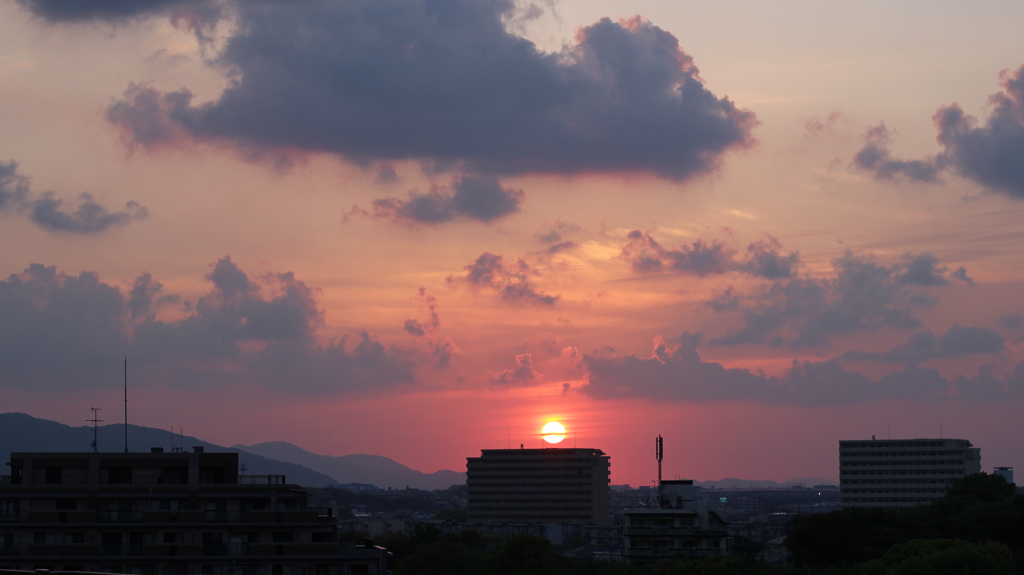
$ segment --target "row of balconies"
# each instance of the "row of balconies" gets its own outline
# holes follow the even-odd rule
[[[933,477],[939,477],[950,476],[954,478],[962,477],[962,472],[937,469],[927,469],[929,470],[914,469],[908,470],[904,468],[899,470],[893,469],[884,471],[874,470],[859,470],[844,469],[840,471],[840,476],[910,476]]]
[[[864,468],[891,469],[895,470],[911,468],[923,468],[927,466],[929,470],[941,467],[940,471],[951,472],[963,472],[964,468],[964,462],[936,461],[930,462],[926,461],[916,462],[893,462],[871,461],[860,461],[856,462],[840,462],[840,468],[847,468],[851,467]]]
[[[155,524],[200,525],[212,523],[261,524],[315,525],[333,521],[331,516],[321,515],[315,510],[303,510],[301,511],[230,511],[135,512],[125,511],[36,512],[21,512],[16,515],[10,514],[0,519],[0,526],[4,523],[56,524],[86,525],[91,524]]]
[[[512,501],[508,500],[502,501],[470,501],[469,505],[475,510],[485,510],[485,508],[494,508],[494,510],[507,510],[507,508],[513,507],[517,510],[536,510],[542,513],[546,510],[588,510],[593,506],[591,501],[578,501],[574,504],[570,501],[562,499],[545,499],[525,500],[517,499]],[[499,507],[487,507],[483,505],[496,504],[503,505]]]
[[[662,558],[682,556],[687,557],[715,557],[723,554],[722,550],[718,547],[696,548],[642,548],[630,547],[624,551],[624,555],[630,558]]]
[[[337,548],[336,543],[308,544],[291,544],[205,543],[186,545],[151,544],[53,544],[49,545],[37,544],[18,544],[0,547],[0,556],[45,557],[201,557],[226,556],[290,556],[327,555]]]
[[[916,489],[912,488],[900,489],[886,489],[865,488],[861,489],[845,489],[841,490],[842,497],[855,496],[874,496],[881,494],[889,496],[913,494],[913,495],[930,496],[940,498],[945,495],[947,489]]]
[[[840,489],[844,489],[851,486],[855,487],[859,485],[919,485],[923,487],[930,487],[940,485],[944,487],[950,484],[948,481],[936,480],[924,480],[920,479],[916,480],[910,479],[884,479],[874,480],[864,479],[862,480],[852,481],[848,480],[840,483]]]
[[[653,527],[631,526],[624,529],[624,535],[633,536],[677,535],[694,535],[698,530],[698,526],[684,527]]]

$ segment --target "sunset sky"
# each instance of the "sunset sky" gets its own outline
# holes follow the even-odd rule
[[[83,426],[96,406],[109,421],[118,418],[123,358],[128,357],[132,423],[184,432],[223,445],[283,440],[321,454],[377,453],[424,471],[459,469],[481,449],[540,445],[540,426],[554,419],[568,427],[567,445],[601,448],[612,457],[612,482],[647,486],[655,476],[654,437],[664,435],[667,478],[838,479],[838,439],[962,436],[982,449],[982,467],[1024,465],[1024,63],[1024,4],[1016,1],[705,2],[642,0],[9,0],[0,4],[0,408]]]

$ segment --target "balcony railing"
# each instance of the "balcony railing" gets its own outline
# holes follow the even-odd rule
[[[104,556],[139,556],[143,553],[141,544],[100,544],[98,550],[99,555]]]
[[[238,483],[244,485],[282,485],[286,483],[286,475],[245,475],[238,477]]]
[[[718,556],[723,554],[721,550],[717,548],[630,548],[625,554],[629,557],[711,557]]]
[[[128,523],[143,522],[143,516],[141,512],[135,511],[100,511],[97,515],[97,521],[101,523]]]

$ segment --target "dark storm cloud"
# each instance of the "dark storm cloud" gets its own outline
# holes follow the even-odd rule
[[[855,155],[853,163],[858,168],[866,171],[873,172],[874,177],[881,179],[894,179],[900,177],[916,181],[932,183],[938,182],[942,166],[941,160],[935,158],[924,160],[913,160],[907,161],[893,159],[888,149],[891,139],[891,134],[883,123],[869,129],[864,137],[865,143],[864,147]]]
[[[945,149],[945,157],[960,175],[972,179],[989,188],[1019,198],[1024,196],[1024,103],[1024,65],[1012,74],[1001,73],[1001,81],[1004,91],[990,96],[992,110],[984,124],[967,114],[956,104],[941,108],[933,117],[939,131],[938,141]]]
[[[930,331],[921,332],[911,337],[906,343],[886,352],[848,352],[841,357],[852,361],[913,362],[936,358],[948,358],[974,354],[994,354],[1006,349],[1003,337],[997,332],[988,328],[959,326],[954,324],[946,333],[938,337]]]
[[[40,227],[52,231],[86,234],[95,234],[112,227],[122,226],[134,221],[148,218],[148,210],[134,201],[129,201],[121,211],[115,213],[95,202],[92,196],[87,193],[81,194],[77,208],[72,212],[61,211],[63,200],[55,197],[52,193],[47,192],[30,203],[30,219]]]
[[[18,3],[35,15],[47,21],[57,23],[91,21],[104,21],[113,22],[129,20],[157,14],[172,13],[179,10],[198,10],[202,12],[208,12],[215,9],[215,2],[208,0],[18,0]]]
[[[877,178],[891,178],[898,175],[923,181],[937,181],[939,171],[948,170],[991,189],[1016,198],[1024,198],[1024,126],[1024,66],[1012,73],[1005,72],[1000,75],[1003,91],[990,96],[991,111],[984,122],[965,113],[957,103],[940,108],[933,117],[938,132],[937,140],[944,151],[933,159],[908,161],[892,160],[888,150],[889,133],[882,125],[868,131],[867,143],[853,161],[856,166],[874,172]]]
[[[742,265],[742,270],[753,276],[771,279],[783,279],[793,277],[796,273],[800,262],[798,253],[792,252],[785,256],[780,253],[781,244],[776,238],[769,236],[768,240],[751,243],[747,249],[746,260]]]
[[[163,286],[146,273],[137,277],[128,293],[101,281],[94,272],[71,276],[57,272],[55,268],[36,264],[0,283],[0,385],[59,390],[108,384],[123,357],[128,356],[143,381],[195,386],[247,383],[307,392],[331,392],[389,386],[415,381],[416,351],[384,345],[363,332],[353,343],[345,339],[322,345],[315,340],[315,332],[322,324],[322,313],[316,305],[315,291],[289,273],[268,273],[253,279],[226,257],[218,261],[206,277],[213,287],[175,321],[156,320],[158,306],[179,301],[173,294],[163,294]]]
[[[948,283],[947,275],[948,267],[940,265],[938,258],[929,253],[915,255],[906,253],[902,256],[904,268],[899,277],[899,282],[905,285],[940,286]]]
[[[944,286],[950,277],[956,277],[931,254],[905,254],[899,264],[887,266],[848,252],[833,260],[833,276],[822,278],[792,278],[775,281],[759,288],[748,305],[735,304],[743,311],[743,325],[723,336],[710,340],[711,345],[768,344],[798,347],[827,345],[833,335],[886,328],[910,329],[920,327],[922,323],[912,315],[912,307],[928,302],[926,294],[907,290],[907,286]],[[718,303],[717,298],[707,305],[713,309],[731,309]],[[733,300],[727,298],[724,302],[733,305]]]
[[[902,370],[874,380],[859,373],[848,371],[835,359],[819,362],[797,362],[781,376],[775,377],[745,369],[727,368],[716,362],[704,361],[696,350],[702,338],[697,334],[686,333],[670,342],[656,340],[653,354],[649,357],[622,355],[607,351],[584,355],[582,361],[587,373],[587,381],[578,390],[598,399],[643,398],[661,401],[713,402],[718,401],[749,401],[780,405],[837,405],[899,399],[937,401],[953,397],[980,401],[1003,400],[1024,395],[1024,364],[1020,364],[1004,378],[996,377],[985,367],[974,377],[958,376],[953,380],[944,379],[937,371],[909,365]]]
[[[103,365],[116,365],[131,342],[126,319],[127,313],[125,299],[117,288],[101,282],[95,273],[84,272],[76,276],[58,273],[54,267],[32,264],[21,273],[12,275],[0,282],[0,357],[0,385],[21,387],[56,388],[66,385],[96,385],[104,380]]]
[[[85,193],[81,194],[76,208],[71,212],[62,210],[64,201],[48,191],[41,194],[32,193],[29,179],[17,173],[17,162],[11,161],[4,163],[0,161],[0,212],[9,211],[27,214],[30,220],[39,227],[49,231],[83,234],[96,234],[113,227],[119,227],[148,217],[148,210],[134,201],[128,201],[120,212],[113,212],[96,202],[91,194]]]
[[[532,369],[532,355],[528,353],[524,354],[516,355],[516,367],[511,369],[505,370],[492,374],[489,379],[491,383],[502,384],[528,383],[540,375]]]
[[[300,2],[252,0],[234,2],[238,20],[217,61],[234,79],[215,102],[196,103],[189,89],[166,93],[134,84],[106,113],[129,145],[150,149],[190,140],[232,144],[249,157],[261,157],[261,149],[332,153],[362,165],[375,161],[416,160],[482,174],[650,172],[676,181],[716,170],[725,151],[750,145],[756,116],[707,90],[693,61],[673,35],[638,17],[616,22],[605,18],[576,32],[575,43],[558,53],[541,53],[534,44],[507,31],[505,21],[515,11],[512,0],[308,0]]]
[[[30,185],[27,178],[19,174],[17,170],[18,164],[12,160],[8,162],[0,162],[0,211],[12,208],[21,207],[24,203],[30,194]]]
[[[466,274],[462,276],[450,276],[445,280],[449,285],[466,284],[472,287],[491,289],[500,294],[503,300],[515,303],[554,305],[560,296],[551,296],[540,291],[531,283],[530,278],[538,275],[537,271],[522,258],[510,263],[506,263],[503,256],[484,252],[473,264],[465,266]]]
[[[410,192],[407,198],[387,198],[374,200],[372,217],[402,222],[437,224],[459,219],[471,219],[487,222],[518,212],[524,195],[522,190],[511,188],[503,188],[494,176],[462,176],[454,179],[450,188],[435,187],[425,193]]]
[[[628,242],[622,247],[622,257],[631,263],[634,272],[645,273],[664,271],[673,271],[691,273],[699,275],[723,274],[735,268],[735,250],[718,241],[707,243],[701,239],[695,240],[691,246],[685,245],[678,249],[665,248],[648,233],[635,230],[628,234]]]
[[[738,309],[740,304],[740,298],[734,291],[734,287],[731,285],[721,292],[716,291],[712,299],[704,303],[704,307],[711,309],[717,312],[734,311]]]
[[[1019,329],[1024,323],[1024,317],[1020,314],[1005,314],[998,319],[997,322],[1000,326],[1006,329],[1013,330]]]
[[[173,294],[163,294],[163,285],[158,281],[154,280],[150,273],[143,273],[135,279],[132,287],[128,293],[127,307],[131,320],[139,319],[152,320],[155,316],[156,307],[166,304],[176,304],[181,302],[180,296]]]
[[[795,274],[799,266],[799,255],[795,252],[785,255],[780,253],[781,244],[774,238],[749,244],[744,259],[737,259],[737,250],[717,240],[707,241],[698,239],[688,246],[684,245],[677,249],[665,247],[648,233],[635,230],[627,234],[628,242],[622,247],[621,257],[630,262],[633,271],[640,273],[667,272],[682,272],[701,276],[722,274],[738,271],[754,276],[769,279],[789,278]]]

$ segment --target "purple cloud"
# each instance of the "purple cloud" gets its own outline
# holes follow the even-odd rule
[[[725,151],[750,145],[756,116],[707,90],[693,61],[673,35],[638,17],[616,22],[605,18],[578,31],[575,44],[558,53],[542,53],[530,42],[507,31],[505,19],[515,10],[511,0],[468,2],[460,0],[356,0],[285,3],[263,0],[233,2],[237,21],[216,63],[233,71],[233,81],[216,100],[198,104],[188,89],[165,93],[134,83],[106,114],[129,146],[150,149],[189,140],[231,145],[250,157],[264,158],[275,151],[327,152],[362,165],[375,161],[418,160],[437,168],[456,167],[468,173],[498,175],[532,173],[651,173],[677,181],[716,170]]]
[[[449,285],[466,284],[475,288],[487,288],[499,293],[504,301],[529,304],[554,305],[560,297],[546,294],[538,290],[529,279],[539,273],[522,258],[510,263],[506,263],[503,256],[484,252],[473,264],[465,266],[466,274],[462,276],[450,276],[445,280]]]
[[[956,103],[940,108],[932,118],[938,131],[937,140],[944,151],[937,156],[923,160],[893,160],[888,152],[889,132],[882,124],[868,131],[865,147],[854,158],[854,166],[874,173],[875,177],[889,179],[900,176],[919,181],[936,182],[941,171],[951,171],[995,191],[1017,198],[1024,198],[1024,163],[1020,159],[1024,154],[1024,66],[1011,73],[1005,71],[999,76],[1004,90],[989,97],[993,109],[984,121],[969,115]]]
[[[29,179],[17,172],[18,165],[15,161],[0,162],[0,212],[9,211],[27,214],[30,221],[44,230],[88,235],[100,233],[111,228],[123,226],[135,221],[146,219],[149,214],[147,209],[134,201],[128,201],[120,212],[113,212],[96,202],[91,194],[85,193],[81,194],[76,208],[72,211],[63,210],[64,201],[49,191],[38,194],[32,192]]]

